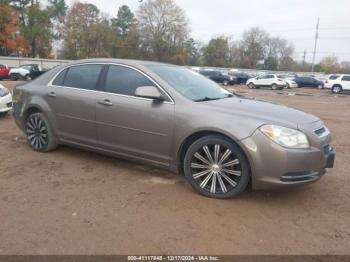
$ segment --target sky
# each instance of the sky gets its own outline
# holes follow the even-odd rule
[[[264,29],[272,36],[276,36],[285,38],[293,42],[295,46],[295,51],[294,58],[301,62],[303,55],[305,49],[306,51],[306,62],[312,62],[312,54],[314,47],[314,43],[317,19],[319,17],[320,21],[319,38],[316,57],[316,61],[319,61],[323,56],[334,55],[338,57],[339,61],[350,61],[350,0],[174,0],[179,6],[183,8],[190,22],[191,36],[195,39],[205,43],[212,37],[219,36],[224,34],[231,37],[234,40],[240,40],[244,31],[254,26],[258,26]],[[81,2],[86,2],[95,4],[101,11],[112,17],[116,16],[118,8],[124,4],[128,5],[132,11],[136,11],[139,5],[139,0],[81,0]],[[68,4],[72,4],[75,0],[67,0]]]

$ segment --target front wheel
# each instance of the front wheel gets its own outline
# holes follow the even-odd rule
[[[41,113],[33,113],[27,118],[26,125],[26,131],[27,139],[32,148],[36,151],[42,152],[46,152],[54,150],[57,146],[57,143],[49,122],[45,115]]]
[[[223,83],[224,86],[228,86],[229,85],[229,81],[228,80],[224,80]]]
[[[187,151],[184,161],[184,170],[186,179],[197,192],[205,196],[213,198],[229,198],[237,196],[245,190],[249,182],[250,178],[248,161],[239,147],[226,138],[218,135],[212,135],[201,138],[192,144]]]
[[[279,87],[275,84],[271,84],[273,85],[271,86],[272,90],[277,90],[278,88]]]

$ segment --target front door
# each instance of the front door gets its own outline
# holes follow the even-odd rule
[[[97,99],[96,110],[97,132],[98,142],[102,148],[127,156],[150,160],[158,164],[169,165],[174,123],[174,103],[170,100],[161,102],[143,98],[135,97],[134,93],[137,87],[144,86],[157,86],[153,81],[142,73],[132,68],[120,65],[110,65],[105,78],[103,92],[99,93]]]

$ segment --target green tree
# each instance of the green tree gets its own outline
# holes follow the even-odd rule
[[[112,26],[114,30],[116,30],[117,33],[122,36],[126,36],[128,34],[130,26],[131,27],[134,23],[135,25],[135,17],[134,13],[132,13],[130,9],[127,5],[123,5],[119,8],[118,12],[117,17],[118,18],[112,19]]]
[[[42,57],[46,57],[50,55],[52,46],[52,42],[55,35],[54,24],[64,16],[66,8],[65,1],[63,0],[49,0],[45,3],[45,7],[41,4],[40,0],[8,0],[12,7],[20,13],[20,25],[22,34],[29,43],[31,47],[31,56],[35,57],[38,55]]]
[[[221,37],[214,38],[209,41],[208,45],[203,48],[204,65],[208,66],[223,67],[228,67],[229,65],[229,56],[230,52],[229,47],[229,43],[228,38],[224,36],[219,36]]]

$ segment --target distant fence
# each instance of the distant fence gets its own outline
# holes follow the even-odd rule
[[[70,62],[69,60],[46,59],[35,58],[17,57],[8,57],[0,56],[0,64],[4,64],[8,66],[9,67],[17,67],[21,65],[28,64],[37,64],[41,66],[41,68],[46,69],[50,69],[57,66]]]
[[[47,59],[36,58],[16,57],[8,57],[0,56],[0,64],[4,64],[10,67],[17,67],[24,64],[36,64],[40,65],[44,69],[50,69],[57,66],[67,63],[72,62],[69,60]],[[239,69],[227,68],[207,67],[188,67],[197,70],[209,69],[220,70],[235,70],[245,72],[249,74],[256,75],[267,73],[284,74],[291,73],[295,73],[299,75],[312,75],[321,76],[325,73],[316,72],[318,73],[307,72],[303,72],[281,71],[262,70],[248,69]]]

